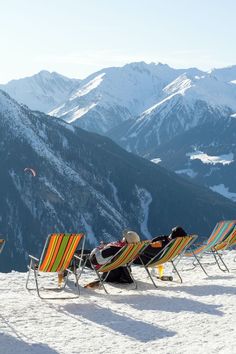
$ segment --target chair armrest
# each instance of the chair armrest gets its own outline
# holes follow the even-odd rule
[[[73,258],[75,258],[79,260],[82,259],[80,257],[74,254]]]
[[[39,262],[39,259],[31,255],[29,255],[29,259],[30,258],[35,261]]]

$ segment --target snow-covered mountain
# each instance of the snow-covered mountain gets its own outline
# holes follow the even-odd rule
[[[236,65],[234,65],[229,67],[214,69],[209,72],[219,80],[226,82],[231,82],[236,83]]]
[[[83,80],[68,79],[56,73],[42,72],[29,78],[14,80],[1,87],[19,102],[25,104],[31,108],[39,110],[61,118],[68,122],[81,127],[89,131],[93,131],[109,135],[111,129],[117,128],[122,130],[122,123],[131,119],[133,124],[138,121],[137,125],[131,133],[132,137],[136,134],[135,130],[140,124],[150,126],[150,121],[153,116],[157,116],[153,131],[160,138],[159,130],[166,130],[167,138],[172,138],[172,134],[176,127],[179,134],[179,124],[185,130],[202,122],[202,116],[210,114],[212,110],[220,106],[224,111],[228,109],[232,110],[231,114],[236,114],[235,99],[236,66],[213,70],[207,73],[194,68],[186,69],[174,69],[165,64],[147,64],[142,62],[128,64],[123,67],[106,68],[95,73]],[[167,114],[182,115],[181,109],[185,110],[182,119],[172,117],[172,124],[169,119],[162,118]],[[181,96],[184,97],[183,108],[180,109],[177,103]],[[170,127],[162,129],[163,122]],[[198,102],[203,102],[204,108]],[[163,137],[164,132],[160,132]],[[205,114],[206,110],[210,111]]]
[[[47,113],[59,105],[66,100],[69,96],[72,90],[79,85],[80,80],[74,79],[70,79],[55,72],[42,71],[37,74],[33,76],[11,81],[4,85],[0,85],[0,88],[6,92],[20,103],[27,105],[30,109],[34,110],[38,110]]]
[[[25,268],[28,251],[38,256],[48,232],[86,232],[88,239],[88,247],[92,247],[102,240],[107,241],[119,238],[124,228],[134,228],[143,238],[162,233],[168,233],[171,227],[180,224],[191,233],[207,234],[219,219],[231,218],[235,217],[236,208],[234,203],[206,189],[199,187],[168,171],[148,161],[123,150],[109,139],[96,134],[87,132],[39,112],[32,112],[26,107],[20,105],[0,90],[0,188],[1,192],[0,207],[0,230],[8,242],[1,257],[5,270]],[[25,171],[25,167],[34,168],[36,176]]]
[[[197,69],[193,68],[185,70],[180,69],[178,70],[163,64],[147,64],[143,62],[124,65],[124,67],[112,68],[107,68],[93,74],[81,82],[79,87],[72,94],[68,100],[59,107],[51,112],[50,114],[61,118],[68,122],[86,129],[86,130],[104,133],[123,122],[131,118],[135,118],[148,108],[155,104],[162,93],[162,89],[185,71],[193,75],[202,75],[203,73]]]
[[[163,88],[162,93],[162,98],[154,105],[144,112],[136,119],[129,120],[108,132],[108,135],[122,146],[128,150],[138,154],[144,156],[153,150],[156,146],[164,143],[170,140],[174,137],[194,127],[228,117],[236,112],[236,86],[219,80],[210,74],[199,76],[197,75],[183,74]]]

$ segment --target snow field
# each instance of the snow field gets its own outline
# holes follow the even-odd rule
[[[220,271],[215,264],[206,266],[211,277],[206,277],[204,273],[199,269],[181,272],[185,283],[157,281],[159,288],[155,289],[141,267],[133,267],[133,273],[138,282],[138,289],[134,290],[132,285],[106,285],[110,294],[106,295],[102,289],[90,290],[82,288],[80,298],[72,300],[40,300],[34,292],[29,292],[25,290],[26,273],[13,272],[6,274],[0,272],[0,353],[8,354],[13,353],[21,354],[26,353],[46,354],[111,353],[203,353],[234,353],[236,344],[236,311],[235,307],[236,297],[236,269],[226,274]],[[236,255],[235,250],[225,253],[224,259],[231,269],[236,268],[236,263],[232,262]],[[81,286],[95,278],[95,273],[87,271],[81,276]],[[39,282],[46,286],[50,280],[51,285],[56,285],[56,278],[48,278],[42,275]],[[189,267],[189,259],[183,259],[179,265],[179,269]],[[74,285],[71,277],[70,288],[74,291]],[[171,274],[167,266],[164,274]]]

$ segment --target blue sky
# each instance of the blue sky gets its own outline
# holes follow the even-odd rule
[[[113,66],[120,66],[133,61],[159,62],[166,63],[174,67],[190,67],[195,66],[201,69],[208,69],[236,64],[236,28],[235,24],[236,10],[236,0],[230,0],[104,0],[9,0],[0,2],[0,21],[1,25],[0,38],[1,48],[0,83],[4,83],[12,79],[31,75],[43,69],[55,71],[70,77],[83,78],[89,74],[104,67]]]

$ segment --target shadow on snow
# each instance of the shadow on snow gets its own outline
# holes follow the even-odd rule
[[[18,353],[22,353],[43,354],[58,354],[58,352],[44,344],[36,343],[31,344],[24,341],[20,337],[16,338],[5,334],[0,333],[1,353],[7,354]]]
[[[153,341],[159,339],[174,336],[176,333],[157,326],[152,324],[147,323],[137,319],[132,318],[127,315],[117,313],[107,308],[104,308],[98,305],[89,303],[91,304],[84,304],[79,307],[76,305],[70,304],[63,307],[65,315],[66,313],[70,316],[78,316],[78,321],[81,317],[83,318],[104,327],[108,328],[113,331],[132,338],[138,341],[143,342]]]

